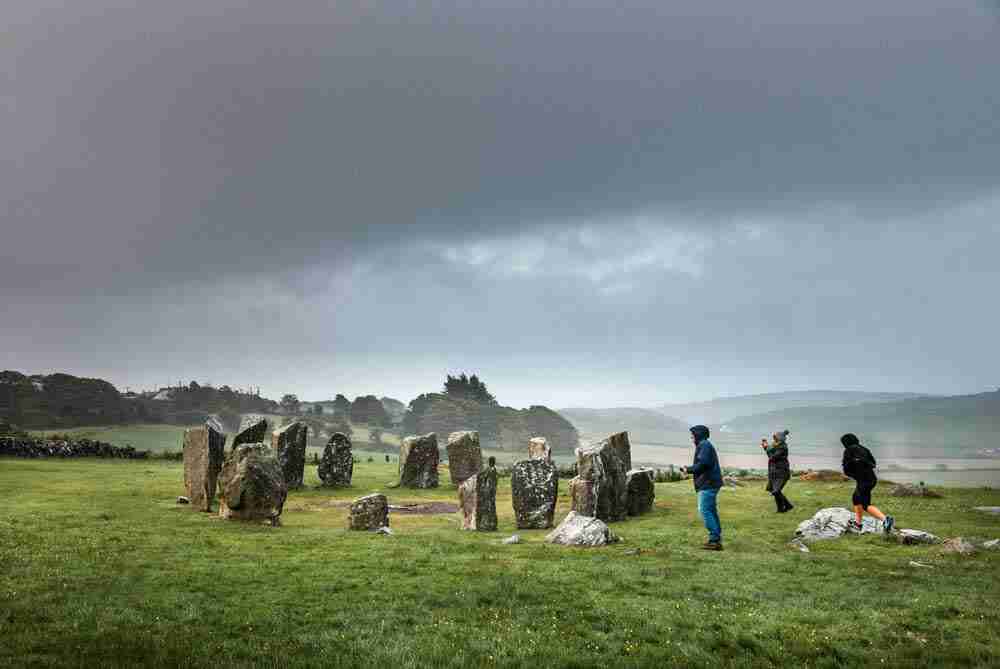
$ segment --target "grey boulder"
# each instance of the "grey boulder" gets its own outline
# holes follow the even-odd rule
[[[597,518],[580,514],[571,510],[561,523],[550,533],[545,538],[546,543],[570,546],[592,547],[601,546],[616,542],[618,540],[606,523]]]
[[[220,517],[228,519],[254,521],[269,520],[273,526],[279,524],[287,491],[282,470],[272,450],[262,443],[242,444],[228,454],[220,474]]]

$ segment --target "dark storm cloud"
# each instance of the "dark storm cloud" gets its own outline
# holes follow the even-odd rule
[[[972,301],[991,272],[1000,159],[999,24],[991,3],[652,3],[550,5],[262,3],[250,9],[230,2],[54,3],[18,1],[4,5],[2,124],[0,284],[9,306],[31,317],[4,332],[12,366],[73,365],[68,339],[94,352],[94,369],[109,369],[108,331],[137,344],[140,363],[115,375],[239,368],[237,355],[267,359],[275,370],[303,359],[386,367],[390,350],[428,364],[478,364],[506,357],[515,335],[521,355],[566,355],[566,365],[594,365],[617,355],[639,370],[694,360],[799,360],[802,367],[837,369],[828,352],[841,345],[852,307],[887,314],[850,349],[860,355],[930,321],[935,355],[945,358],[948,332],[928,310],[953,308],[942,286]],[[980,239],[950,263],[936,262],[943,225],[959,240]],[[462,337],[449,325],[472,315],[489,335]],[[901,365],[891,383],[935,385]],[[980,383],[982,370],[964,372],[949,387]],[[690,340],[692,310],[706,326],[695,343]],[[773,383],[807,383],[792,370]],[[801,272],[787,282],[776,266]],[[917,344],[892,349],[921,356]],[[233,330],[246,350],[233,352]]]

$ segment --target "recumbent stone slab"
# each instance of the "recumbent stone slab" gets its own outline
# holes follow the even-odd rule
[[[422,436],[410,436],[405,438],[400,447],[399,473],[400,477],[399,486],[413,488],[438,488],[438,473],[439,453],[436,433],[430,433]]]
[[[191,504],[192,509],[205,512],[210,512],[216,494],[218,478],[222,468],[225,456],[224,446],[227,436],[210,423],[202,427],[185,430],[183,443],[184,483],[187,494],[186,497]]]
[[[518,529],[543,529],[552,527],[558,491],[558,474],[556,466],[550,461],[530,459],[516,462],[511,469],[511,480],[512,502]]]
[[[547,543],[571,546],[594,547],[616,542],[618,539],[610,529],[607,524],[597,518],[580,514],[571,510],[558,527],[546,536],[545,541]]]
[[[326,445],[318,467],[318,474],[323,486],[330,487],[346,487],[351,485],[353,472],[353,457],[351,440],[342,432],[335,432]]]
[[[474,431],[459,431],[450,434],[446,448],[448,454],[450,478],[453,484],[458,485],[471,477],[476,476],[482,467],[482,460],[479,433]]]
[[[271,444],[283,472],[288,489],[302,488],[304,476],[308,427],[304,422],[296,421],[275,431],[272,435]]]
[[[287,490],[281,468],[272,450],[263,443],[241,445],[228,453],[220,475],[221,490],[220,507],[220,517],[228,519],[254,521],[269,520],[272,525],[279,525]]]

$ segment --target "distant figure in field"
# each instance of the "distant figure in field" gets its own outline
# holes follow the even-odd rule
[[[862,525],[863,511],[867,511],[872,516],[882,521],[883,531],[887,534],[891,531],[894,525],[894,517],[886,515],[876,507],[871,504],[872,491],[877,484],[877,478],[875,473],[876,461],[871,452],[861,444],[857,436],[851,433],[841,436],[841,442],[844,447],[842,463],[842,468],[845,475],[855,480],[856,487],[852,497],[853,508],[856,515],[850,528],[860,532]]]
[[[693,465],[685,469],[693,476],[693,482],[698,498],[698,508],[709,536],[702,548],[706,550],[723,551],[721,536],[721,524],[717,507],[717,495],[723,484],[721,469],[716,451],[709,439],[710,433],[708,428],[702,424],[690,428],[695,449]]]
[[[784,513],[795,508],[784,495],[782,490],[790,478],[790,467],[788,455],[787,439],[790,433],[787,429],[773,433],[771,445],[766,439],[761,439],[761,445],[768,457],[768,481],[766,490],[772,494],[775,500],[778,513]]]

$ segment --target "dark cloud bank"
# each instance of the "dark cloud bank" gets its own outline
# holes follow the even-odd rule
[[[48,4],[16,0],[3,6],[0,192],[0,293],[5,309],[0,338],[0,366],[32,372],[67,370],[141,388],[181,380],[260,385],[270,395],[293,391],[308,399],[375,391],[407,398],[437,385],[446,369],[478,369],[504,403],[567,405],[653,404],[711,396],[810,387],[968,393],[996,386],[1000,228],[1000,24],[995,4],[970,2],[806,3],[585,3],[541,9],[526,5],[265,3],[253,10],[222,2]]]

